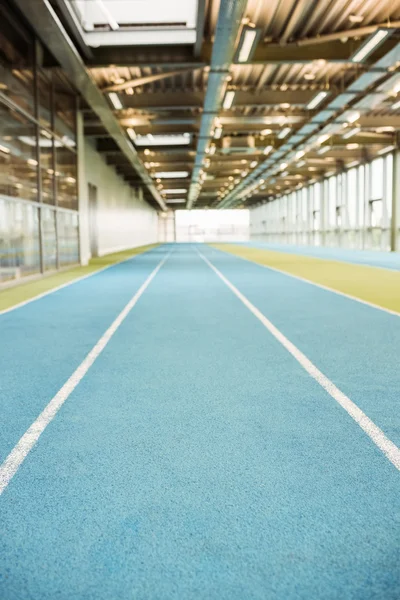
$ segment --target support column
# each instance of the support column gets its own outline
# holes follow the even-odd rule
[[[83,117],[82,112],[78,110],[76,117],[77,160],[78,195],[79,201],[79,240],[80,262],[82,266],[88,264],[90,253],[89,230],[89,220],[88,215],[89,211],[88,184],[85,168],[84,135]]]
[[[43,201],[42,190],[41,163],[40,141],[39,110],[39,99],[38,76],[39,66],[41,62],[42,52],[43,52],[39,41],[35,38],[34,53],[34,101],[35,105],[34,114],[36,120],[35,129],[36,144],[37,194],[37,199],[40,204],[38,216],[39,234],[40,267],[40,272],[44,273],[45,268],[44,257],[44,245],[42,205]]]
[[[400,210],[400,180],[399,182],[400,174],[400,150],[396,149],[393,155],[392,187],[392,213],[390,227],[390,250],[393,252],[397,251],[398,247],[398,217]]]
[[[320,234],[321,246],[326,246],[326,196],[325,192],[326,190],[327,180],[322,179],[320,182]]]

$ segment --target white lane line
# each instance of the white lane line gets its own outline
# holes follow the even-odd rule
[[[145,251],[134,255],[130,257],[123,259],[117,262],[106,266],[87,274],[77,278],[53,288],[26,300],[12,306],[6,309],[0,310],[0,316],[15,310],[60,290],[64,288],[84,280],[94,275],[96,275],[112,267],[114,267],[128,261],[136,258],[154,249],[152,248]]]
[[[316,380],[319,384],[352,418],[370,438],[396,468],[400,471],[400,450],[383,432],[361,409],[340,390],[287,338],[266,317],[200,252],[198,253],[204,261],[218,276],[226,285],[256,317],[266,328],[298,362],[314,380]]]
[[[35,445],[43,432],[49,424],[54,418],[61,407],[88,371],[137,302],[170,255],[169,252],[159,263],[106,331],[71,376],[48,404],[42,412],[23,435],[8,456],[0,466],[0,495],[1,495],[29,453]]]
[[[210,247],[214,250],[242,260],[258,266],[287,276],[301,281],[308,284],[336,294],[346,298],[379,310],[393,315],[399,317],[400,317],[400,313],[392,310],[367,301],[324,285],[316,283],[311,280],[295,275],[271,266],[260,264],[254,260],[237,255],[225,250],[215,248],[211,246]],[[395,269],[390,271],[396,273]]]

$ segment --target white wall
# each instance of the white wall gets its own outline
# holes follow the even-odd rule
[[[86,264],[90,257],[89,223],[88,214],[88,184],[91,183],[97,187],[98,206],[97,217],[98,245],[98,254],[102,255],[138,246],[158,242],[158,214],[142,197],[140,190],[134,190],[119,176],[111,166],[107,165],[102,156],[97,152],[93,143],[89,140],[83,140],[83,150],[80,154],[79,172],[81,263]]]

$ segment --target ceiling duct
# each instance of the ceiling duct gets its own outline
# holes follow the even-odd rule
[[[201,187],[201,175],[204,161],[207,156],[206,152],[214,125],[214,121],[218,114],[222,103],[222,96],[225,90],[228,75],[235,51],[235,44],[247,4],[247,0],[221,0],[220,10],[218,18],[214,41],[207,87],[196,152],[195,162],[192,174],[188,197],[187,208],[191,209],[199,195]]]

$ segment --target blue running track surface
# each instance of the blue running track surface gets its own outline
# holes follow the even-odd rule
[[[295,360],[201,258],[199,250],[337,386],[373,420],[395,444],[400,445],[399,392],[400,318],[203,245],[164,245],[0,317],[0,392],[1,422],[0,457],[2,461],[162,259],[171,250],[171,254],[111,340],[46,429],[0,497],[0,600],[158,600],[163,599],[262,600],[398,600],[400,596],[400,472],[328,393]]]
[[[360,250],[332,247],[307,246],[286,244],[281,244],[252,241],[243,244],[254,247],[262,248],[269,250],[301,255],[324,259],[377,267],[392,270],[400,270],[400,252],[393,253],[380,251],[366,250]]]

